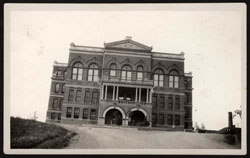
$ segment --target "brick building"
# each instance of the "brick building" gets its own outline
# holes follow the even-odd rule
[[[130,36],[123,40],[108,43],[104,43],[104,48],[74,45],[76,44],[71,43],[68,63],[54,63],[49,102],[46,121],[49,122],[56,122],[74,124],[89,124],[133,126],[147,126],[167,128],[177,130],[192,129],[192,73],[184,73],[184,53],[177,54],[167,53],[153,52],[152,48],[132,40]]]

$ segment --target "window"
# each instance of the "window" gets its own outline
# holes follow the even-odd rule
[[[168,109],[173,109],[173,98],[172,97],[168,97]]]
[[[56,113],[51,113],[51,118],[52,120],[56,120]]]
[[[143,79],[143,67],[142,66],[138,66],[137,69],[137,81],[142,81]]]
[[[68,71],[64,71],[64,76],[66,79],[67,72]]]
[[[61,92],[64,93],[65,89],[65,84],[62,84],[62,87]]]
[[[122,67],[121,79],[124,81],[131,81],[131,67],[127,65],[126,65]]]
[[[157,122],[157,116],[154,112],[152,115],[152,124],[156,124]]]
[[[154,86],[159,87],[163,87],[164,78],[163,73],[164,72],[160,69],[156,69],[154,73],[154,79],[153,77],[154,81]]]
[[[76,93],[76,101],[77,103],[81,102],[81,97],[82,91],[81,90],[77,90]]]
[[[55,93],[58,93],[59,91],[60,86],[59,83],[56,83],[55,86]]]
[[[88,73],[88,81],[95,82],[99,81],[98,80],[98,74],[99,70],[98,72],[98,66],[96,64],[92,64],[89,66]]]
[[[52,107],[53,109],[57,108],[58,104],[58,100],[59,99],[55,98],[54,97]]]
[[[159,114],[159,124],[164,124],[164,114]]]
[[[90,101],[90,92],[88,91],[85,92],[85,97],[84,101],[85,103],[89,103]]]
[[[72,74],[72,79],[75,80],[82,80],[82,78],[83,68],[81,67],[83,67],[81,63],[78,62],[74,64]]]
[[[188,81],[186,80],[184,80],[184,87],[187,88],[188,88]]]
[[[178,73],[176,70],[172,70],[171,72],[170,70],[169,83],[169,87],[174,88],[178,88],[179,86],[179,79],[178,75],[177,77]]]
[[[97,92],[93,92],[92,95],[92,103],[98,103],[98,93]]]
[[[88,119],[88,109],[83,109],[83,116],[82,114],[83,119]]]
[[[80,108],[74,108],[74,118],[79,118]]]
[[[179,126],[180,124],[180,115],[175,115],[175,125]]]
[[[116,65],[115,64],[111,64],[110,69],[110,75],[111,79],[112,77],[116,77]]]
[[[175,98],[175,109],[180,109],[180,98]]]
[[[67,118],[71,118],[72,112],[72,107],[67,107],[66,116]]]
[[[91,109],[90,115],[90,119],[93,120],[97,119],[96,118],[96,110],[95,109]]]
[[[164,96],[162,96],[161,95],[160,100],[159,104],[160,102],[159,107],[160,108],[164,108]]]
[[[167,115],[168,119],[167,118],[168,122],[168,125],[172,125],[173,123],[173,115],[169,114]]]
[[[61,75],[61,71],[60,70],[56,70],[54,74],[56,77],[60,77]]]
[[[61,120],[61,113],[58,113],[58,120]]]
[[[68,99],[69,102],[73,102],[74,98],[74,90],[69,90],[69,94]]]
[[[157,108],[157,96],[152,96],[152,102],[153,108]]]

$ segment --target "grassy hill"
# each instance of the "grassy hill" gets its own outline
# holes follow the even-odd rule
[[[76,133],[68,130],[62,127],[58,126],[54,124],[50,124],[36,121],[34,120],[26,119],[11,117],[11,148],[17,148],[15,149],[26,148],[34,148],[57,149],[62,148],[68,145],[69,141]]]

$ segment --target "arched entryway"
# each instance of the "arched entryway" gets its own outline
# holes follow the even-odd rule
[[[129,120],[128,125],[133,126],[149,126],[149,123],[147,119],[147,115],[146,117],[145,115],[142,111],[138,110],[135,110],[130,112],[128,118],[129,116]]]
[[[105,116],[105,124],[108,125],[122,125],[122,114],[119,110],[115,109],[111,109],[108,111],[107,112]]]

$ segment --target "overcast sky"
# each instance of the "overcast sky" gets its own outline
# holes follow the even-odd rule
[[[232,11],[72,11],[68,12],[62,11],[12,11],[10,18],[10,111],[11,116],[30,117],[34,111],[37,111],[38,120],[45,121],[48,105],[53,64],[55,60],[66,63],[68,62],[70,42],[73,42],[78,45],[103,47],[104,42],[111,42],[124,39],[127,36],[132,36],[133,40],[149,46],[153,46],[153,51],[172,53],[178,54],[183,50],[185,54],[185,72],[193,71],[193,121],[199,124],[204,123],[208,129],[220,129],[228,125],[228,112],[240,108],[241,102],[241,16],[240,12]],[[239,118],[235,124],[241,120]]]

